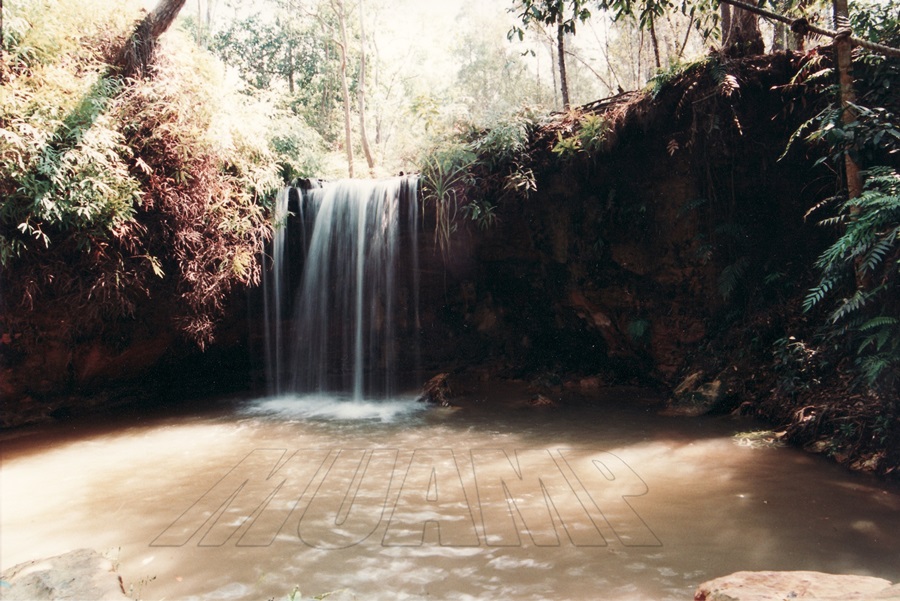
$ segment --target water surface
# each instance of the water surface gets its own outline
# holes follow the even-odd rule
[[[728,417],[692,419],[662,416],[640,390],[608,390],[592,400],[555,407],[532,407],[523,388],[472,389],[462,408],[428,408],[408,397],[372,402],[310,395],[221,402],[167,416],[124,415],[7,432],[4,436],[0,491],[0,568],[89,546],[113,558],[131,595],[144,599],[286,599],[295,588],[306,598],[334,591],[333,599],[601,599],[623,601],[690,599],[697,583],[739,570],[812,570],[873,575],[900,582],[900,494],[879,481],[850,473],[815,456],[787,448],[759,448],[743,444],[734,434],[762,426]]]

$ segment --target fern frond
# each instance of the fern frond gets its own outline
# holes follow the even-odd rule
[[[736,262],[724,268],[719,280],[719,290],[724,299],[728,300],[740,284],[750,264],[749,257],[744,256],[739,258]]]
[[[789,152],[795,143],[806,135],[806,132],[815,127],[819,122],[824,120],[825,110],[817,115],[809,119],[803,123],[791,134],[783,152],[778,158],[777,161],[781,161]]]
[[[896,362],[895,358],[891,355],[885,354],[876,355],[864,357],[859,360],[860,369],[868,385],[871,386],[875,384],[885,372],[889,370]]]
[[[828,278],[824,278],[817,286],[810,290],[803,302],[803,311],[808,312],[815,306],[834,288],[835,280]]]
[[[710,76],[717,85],[721,85],[725,81],[728,76],[727,68],[723,63],[718,60],[711,61],[710,72]]]
[[[880,352],[884,348],[888,341],[893,340],[893,332],[891,328],[884,328],[874,333],[865,337],[857,350],[857,354],[863,354],[870,346],[874,346],[875,352]]]
[[[824,219],[817,222],[817,225],[825,227],[829,227],[842,224],[846,222],[846,215],[840,215]]]
[[[831,196],[817,203],[807,210],[803,217],[804,221],[812,214],[824,207],[830,204],[840,198],[837,196]]]
[[[872,272],[882,263],[885,257],[894,247],[894,242],[891,235],[877,242],[868,252],[861,262],[859,267],[860,273]]]
[[[871,292],[861,290],[857,290],[851,297],[844,299],[830,317],[831,322],[834,324],[842,320],[855,313],[865,306],[872,296]]]
[[[834,70],[831,68],[823,68],[809,75],[804,82],[808,85],[815,85],[820,82],[831,82],[834,76]]]
[[[897,325],[900,325],[900,319],[888,316],[879,316],[871,319],[859,327],[859,331],[868,331],[873,329]]]

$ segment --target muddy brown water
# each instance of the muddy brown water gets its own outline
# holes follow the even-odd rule
[[[527,391],[513,387],[471,390],[460,408],[428,408],[407,398],[371,403],[316,397],[222,401],[168,415],[126,414],[2,433],[3,454],[0,475],[0,568],[89,546],[113,559],[133,599],[272,599],[309,598],[333,592],[329,599],[571,599],[625,601],[690,599],[698,583],[739,570],[806,570],[873,575],[900,582],[900,490],[794,449],[759,446],[736,434],[764,428],[760,423],[727,417],[683,418],[661,416],[648,392],[622,389],[605,391],[592,400],[553,407],[529,407]]]

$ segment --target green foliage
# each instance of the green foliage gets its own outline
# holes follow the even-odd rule
[[[55,89],[50,82],[25,105],[0,103],[0,113],[4,127],[0,130],[0,171],[5,174],[0,185],[5,197],[0,208],[0,223],[18,230],[22,236],[0,235],[0,264],[6,267],[11,259],[38,245],[46,249],[51,243],[51,236],[74,235],[77,246],[89,251],[94,240],[107,238],[125,222],[131,219],[141,194],[139,183],[129,172],[129,163],[132,153],[110,117],[101,113],[119,86],[102,80],[85,92],[83,100],[61,119],[46,108],[48,104],[58,102],[64,90]]]
[[[730,299],[742,282],[751,263],[750,258],[746,256],[742,256],[733,263],[725,267],[720,275],[718,283],[719,292],[725,300]]]
[[[824,346],[839,354],[852,354],[861,383],[872,388],[896,392],[898,370],[900,366],[900,305],[898,301],[898,261],[900,254],[900,180],[895,157],[900,150],[900,105],[896,92],[900,82],[900,60],[857,49],[853,64],[857,102],[849,105],[850,120],[840,106],[835,71],[827,55],[810,56],[790,85],[804,88],[804,98],[819,96],[823,108],[794,132],[782,157],[801,139],[823,152],[817,164],[828,164],[841,174],[847,155],[863,169],[864,189],[859,198],[847,198],[844,191],[815,205],[806,215],[832,211],[818,220],[819,225],[836,229],[836,238],[820,255],[815,264],[820,273],[819,282],[809,290],[803,302],[803,310],[815,317]],[[884,3],[860,1],[851,3],[851,19],[855,34],[873,41],[897,45],[900,28],[900,14]]]
[[[817,350],[803,341],[791,336],[778,339],[773,343],[772,350],[775,372],[777,376],[777,390],[783,394],[794,395],[810,389],[817,382],[817,364],[816,360]]]
[[[588,0],[516,0],[515,5],[508,10],[516,14],[525,29],[535,23],[547,25],[561,25],[566,33],[575,34],[578,23],[587,21],[591,16]],[[518,36],[521,41],[524,37],[524,29],[515,25],[508,33],[508,37]]]
[[[651,96],[656,99],[661,91],[678,79],[684,77],[691,77],[700,71],[707,68],[711,61],[717,60],[713,55],[709,55],[684,63],[673,63],[666,68],[658,71],[648,82]]]
[[[58,304],[77,316],[76,329],[83,331],[101,327],[104,321],[135,313],[151,297],[173,298],[173,317],[184,332],[201,345],[209,341],[226,294],[236,285],[255,283],[260,273],[255,258],[269,230],[265,200],[279,184],[276,153],[267,139],[272,107],[227,85],[221,65],[178,35],[166,35],[153,78],[128,82],[108,76],[104,56],[111,56],[133,26],[135,11],[78,0],[56,0],[16,5],[9,18],[17,27],[4,33],[4,51],[16,58],[2,75],[7,80],[0,90],[0,255],[6,304],[30,307]]]
[[[851,22],[851,27],[855,35],[867,40],[895,47],[900,46],[900,16],[895,5],[889,2],[882,2],[878,0],[856,0],[852,3]]]
[[[900,311],[897,299],[900,283],[897,264],[900,257],[900,175],[893,168],[877,167],[869,170],[864,192],[859,198],[846,200],[837,208],[844,229],[838,239],[821,254],[815,265],[823,272],[819,284],[810,291],[804,302],[804,309],[809,312],[837,290],[845,290],[852,281],[856,284],[849,294],[839,299],[829,316],[830,327],[849,336],[850,342],[856,342],[857,362],[867,382],[872,386],[884,376],[893,381],[896,370],[900,365]]]
[[[575,34],[578,23],[582,23],[591,17],[591,9],[595,8],[610,14],[615,21],[626,17],[636,17],[641,29],[649,29],[651,21],[676,11],[690,17],[694,25],[705,39],[715,35],[719,17],[717,0],[525,0],[516,0],[514,7],[509,10],[515,13],[519,20],[526,28],[533,22],[549,25],[561,24],[567,34]],[[510,30],[509,37],[518,36],[522,38],[524,33],[521,27],[514,27]],[[760,4],[768,3],[764,0]]]
[[[270,5],[262,10],[229,22],[227,27],[217,32],[210,41],[210,50],[229,66],[234,67],[249,86],[262,91],[277,90],[282,99],[280,104],[290,104],[289,111],[314,128],[320,136],[332,140],[336,134],[339,109],[336,100],[339,59],[329,32],[321,26],[334,16],[324,10],[321,23],[315,19],[284,18],[281,7]]]
[[[436,219],[434,238],[435,248],[439,249],[445,258],[449,255],[451,236],[456,227],[456,216],[461,204],[466,204],[466,192],[469,186],[469,170],[474,162],[476,156],[464,146],[452,146],[437,152],[425,158],[421,167],[421,178],[424,201],[434,203]]]
[[[645,319],[630,320],[627,326],[627,331],[630,339],[637,344],[643,344],[649,341],[652,323]]]
[[[536,190],[536,179],[531,167],[530,140],[535,127],[534,121],[526,114],[521,113],[499,121],[486,128],[472,126],[460,127],[455,136],[438,143],[419,161],[424,201],[436,203],[437,219],[435,234],[435,245],[445,256],[449,251],[452,234],[458,226],[457,220],[461,215],[484,230],[496,223],[498,204],[516,198],[526,198]]]
[[[563,136],[562,132],[557,132],[557,142],[551,151],[556,154],[563,160],[570,160],[581,154],[591,157],[595,155],[601,150],[609,135],[610,127],[607,121],[600,115],[588,113],[577,118],[577,123],[571,136]]]
[[[468,144],[470,151],[480,157],[483,164],[490,169],[494,169],[518,160],[527,152],[527,147],[533,124],[526,118],[522,116],[515,116],[507,120],[497,122],[480,134],[473,132],[472,136],[474,139]]]
[[[289,111],[277,110],[271,117],[268,128],[272,149],[278,158],[281,181],[290,182],[300,178],[310,178],[319,175],[323,170],[322,158],[325,153],[323,140],[319,133]]]

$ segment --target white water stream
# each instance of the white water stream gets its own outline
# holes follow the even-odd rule
[[[407,359],[406,369],[415,369],[418,320],[418,178],[398,177],[380,180],[341,180],[303,190],[295,189],[297,205],[290,205],[291,191],[285,190],[278,199],[276,210],[276,230],[271,253],[271,266],[265,277],[266,361],[271,394],[348,391],[357,402],[365,396],[386,398],[396,394],[399,362]],[[291,263],[295,261],[302,265],[302,274],[292,277]],[[406,234],[406,256],[400,258],[401,238]]]

